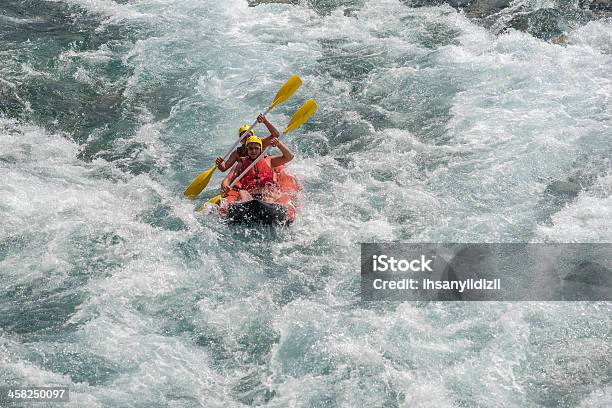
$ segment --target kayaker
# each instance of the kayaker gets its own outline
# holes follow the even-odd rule
[[[240,157],[238,162],[233,167],[229,174],[226,176],[221,185],[222,191],[227,194],[238,194],[239,201],[248,201],[254,198],[266,201],[273,201],[276,195],[276,183],[273,169],[287,163],[293,159],[294,155],[277,137],[271,137],[270,141],[270,145],[277,148],[281,151],[282,155],[276,156],[265,156],[256,163],[234,187],[235,190],[230,191],[229,187],[233,180],[237,177],[262,153],[263,143],[259,137],[255,136],[250,136],[245,143],[247,153],[247,157]]]
[[[244,142],[231,154],[227,161],[223,161],[223,157],[217,157],[216,162],[217,168],[223,172],[232,167],[232,165],[241,157],[247,157],[247,152]],[[257,122],[265,125],[270,133],[270,135],[262,139],[262,150],[269,146],[271,138],[277,138],[281,135],[276,128],[271,124],[263,114],[260,114],[257,118]],[[238,134],[239,138],[250,126],[246,124],[239,128]],[[248,137],[255,135],[252,129],[249,133]]]

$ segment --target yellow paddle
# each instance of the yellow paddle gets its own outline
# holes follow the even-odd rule
[[[276,106],[287,100],[300,86],[302,82],[300,78],[296,75],[292,75],[290,79],[286,81],[277,93],[273,101],[263,113],[265,115]],[[192,199],[197,197],[208,184],[214,171],[218,168],[214,164],[211,168],[203,172],[193,180],[184,192],[184,195],[188,198]],[[240,137],[229,150],[224,157],[224,161],[228,159],[231,154],[242,141],[244,137],[249,134],[252,128],[256,126],[257,122],[256,120],[247,130],[240,135]]]
[[[307,121],[312,114],[316,111],[317,105],[313,99],[308,99],[295,113],[282,134],[286,134],[300,126]],[[229,187],[231,189],[259,160],[263,158],[265,153],[270,147],[269,145],[240,175],[233,180]],[[210,199],[209,202],[214,204],[218,204],[222,197],[222,193]],[[201,211],[206,207],[203,203],[195,211]]]

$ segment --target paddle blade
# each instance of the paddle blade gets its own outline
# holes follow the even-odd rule
[[[201,192],[208,184],[210,180],[213,173],[217,167],[214,164],[211,168],[204,172],[194,179],[187,189],[185,190],[184,195],[188,198],[192,199],[197,197]]]
[[[302,82],[298,75],[293,74],[286,82],[281,88],[276,95],[273,101],[269,107],[271,109],[287,100],[290,96],[294,94],[297,89],[301,86]]]
[[[201,212],[205,210],[207,206],[207,203],[211,203],[217,205],[219,205],[222,196],[221,194],[212,198],[206,202],[203,203],[199,205],[196,209],[197,212]]]
[[[284,135],[300,126],[307,121],[312,114],[316,111],[317,105],[313,99],[309,99],[298,109],[291,119],[284,131]]]
[[[219,205],[220,199],[221,201],[222,195],[220,194],[210,199],[209,202],[216,205]]]

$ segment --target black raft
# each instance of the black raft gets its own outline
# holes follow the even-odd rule
[[[260,200],[254,199],[249,201],[244,201],[236,203],[232,203],[228,206],[227,215],[228,222],[239,224],[284,224],[289,223],[287,208],[279,204],[264,202]]]

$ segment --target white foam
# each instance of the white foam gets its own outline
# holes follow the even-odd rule
[[[56,0],[51,0],[49,1],[64,2],[80,6],[92,12],[99,13],[109,16],[112,19],[108,22],[117,23],[126,20],[130,20],[144,18],[148,17],[147,14],[141,13],[131,4],[123,4],[115,2],[111,0],[70,0],[66,1]]]
[[[546,242],[612,242],[612,176],[608,175],[597,179],[593,186],[589,190],[581,192],[573,202],[552,216],[551,225],[540,225],[537,229],[537,238]]]
[[[62,135],[51,134],[36,126],[1,120],[0,175],[5,182],[0,189],[1,238],[23,236],[25,248],[0,261],[10,283],[30,283],[43,276],[56,278],[56,286],[87,259],[114,261],[109,269],[97,268],[77,289],[86,296],[68,322],[78,327],[64,339],[72,351],[88,353],[118,368],[104,385],[72,384],[82,406],[127,405],[137,397],[161,405],[182,404],[166,397],[175,394],[207,407],[238,404],[235,387],[247,375],[262,383],[244,392],[275,391],[269,406],[304,405],[329,400],[345,406],[396,404],[451,407],[467,393],[466,405],[477,400],[496,405],[490,391],[520,407],[531,403],[525,391],[525,360],[548,349],[533,347],[531,335],[538,325],[528,321],[531,314],[545,317],[550,328],[579,321],[578,306],[515,305],[397,304],[363,305],[359,303],[359,241],[513,240],[536,233],[548,240],[610,240],[610,177],[604,177],[554,217],[552,226],[535,226],[535,212],[548,178],[565,175],[580,151],[604,131],[607,56],[588,45],[554,46],[515,31],[497,38],[448,7],[412,10],[398,0],[371,1],[350,16],[338,10],[324,16],[307,7],[274,4],[248,8],[246,2],[161,1],[120,4],[102,1],[74,1],[119,22],[124,18],[141,18],[159,31],[136,42],[122,60],[135,74],[125,79],[127,104],[138,105],[138,95],[156,87],[169,73],[187,75],[194,93],[175,103],[168,119],[159,124],[143,106],[140,127],[132,139],[117,139],[114,147],[119,153],[133,141],[147,145],[140,155],[112,164],[100,158],[88,164],[77,159],[79,147]],[[304,83],[294,97],[268,117],[281,126],[307,96],[320,102],[312,132],[305,126],[286,138],[299,154],[289,167],[304,183],[303,204],[295,224],[275,237],[241,234],[209,217],[194,217],[193,204],[183,201],[173,173],[174,160],[194,160],[193,172],[200,170],[201,160],[235,139],[235,125],[267,105],[268,99],[292,71],[301,75]],[[428,99],[450,97],[450,117],[437,141],[428,132],[410,133],[409,109]],[[28,362],[28,351],[14,336],[1,333],[0,359],[15,376],[46,382],[59,377]],[[147,213],[161,206],[185,225],[184,229],[168,230],[145,221]],[[343,76],[339,58],[374,61],[359,80]],[[459,36],[433,50],[418,41],[440,26]],[[103,51],[63,54],[67,64],[106,62]],[[155,163],[155,171],[135,177],[116,168],[133,160]],[[355,126],[356,135],[338,135],[320,125],[325,119],[329,125]],[[261,337],[269,336],[270,351],[253,351]],[[48,353],[59,353],[64,341],[39,346]],[[590,318],[604,320],[609,310],[588,310]],[[305,145],[309,138],[322,145],[323,155]],[[195,146],[188,159],[177,152],[185,145]],[[73,250],[82,240],[92,253]],[[84,81],[92,78],[91,71],[78,71]]]
[[[603,20],[591,21],[569,33],[567,41],[569,45],[578,45],[591,47],[594,50],[608,55],[612,54],[612,22]]]

